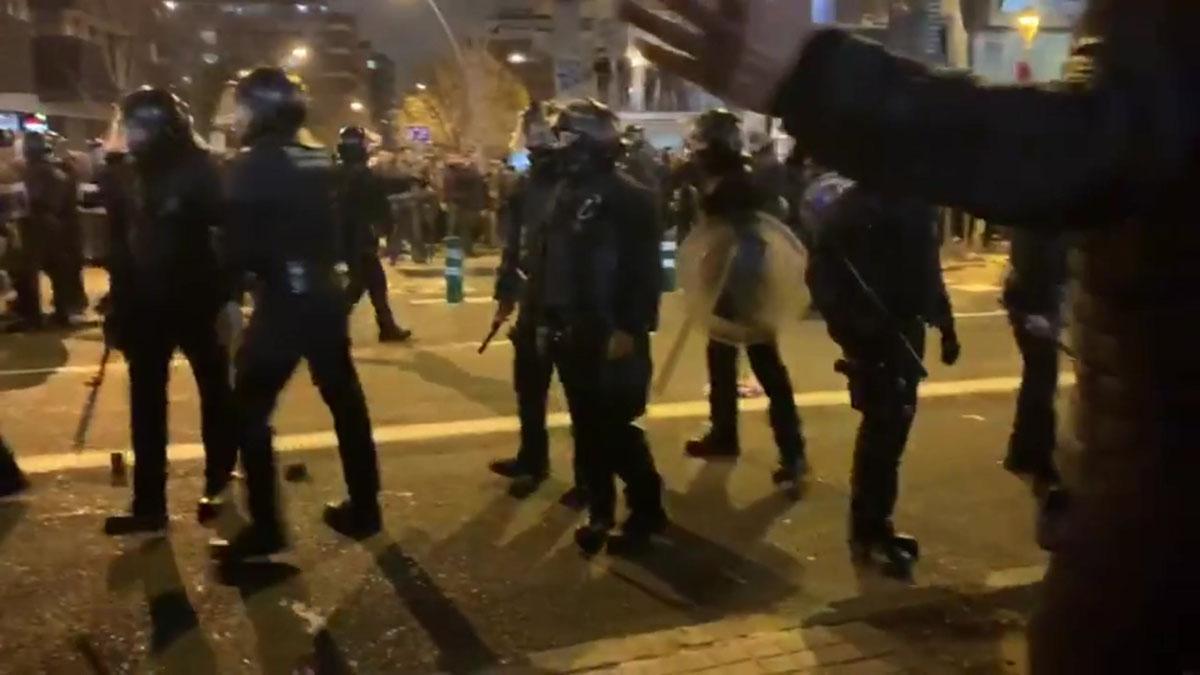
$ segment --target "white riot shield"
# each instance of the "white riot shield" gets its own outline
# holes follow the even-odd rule
[[[760,213],[754,223],[736,228],[727,223],[703,218],[680,247],[679,258],[679,283],[684,292],[690,323],[713,339],[724,343],[738,345],[754,344],[770,341],[788,321],[798,320],[810,302],[805,277],[807,254],[802,244],[789,228],[776,218]]]

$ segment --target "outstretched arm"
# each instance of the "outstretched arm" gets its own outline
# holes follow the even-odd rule
[[[1103,52],[1096,58],[1104,67],[1090,83],[1065,87],[997,87],[984,85],[969,77],[935,71],[887,52],[881,46],[836,30],[815,31],[802,3],[744,0],[714,4],[697,0],[661,0],[682,19],[650,11],[641,0],[622,0],[623,15],[667,44],[640,44],[648,57],[737,103],[784,117],[788,129],[815,159],[877,190],[916,196],[932,203],[960,206],[988,219],[1059,229],[1067,225],[1110,223],[1159,202],[1191,165],[1198,129],[1189,74],[1154,51],[1165,49],[1150,34],[1137,45],[1143,50],[1133,66],[1109,67],[1117,61]]]

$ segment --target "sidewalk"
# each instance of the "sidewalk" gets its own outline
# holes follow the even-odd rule
[[[723,673],[731,675],[750,675],[764,673],[817,673],[867,675],[928,671],[921,668],[898,641],[864,623],[852,623],[836,627],[802,627],[791,621],[777,617],[760,615],[595,642],[531,655],[530,662],[535,668],[554,673],[612,673],[647,675],[669,675],[679,673]]]

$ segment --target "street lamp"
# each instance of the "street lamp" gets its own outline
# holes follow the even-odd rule
[[[1040,28],[1041,18],[1036,9],[1030,9],[1017,16],[1016,23],[1018,32],[1024,41],[1024,48],[1021,60],[1016,65],[1015,79],[1020,83],[1026,83],[1033,80],[1033,71],[1030,62],[1030,53]]]
[[[422,91],[423,92],[427,90],[428,88],[426,84],[422,82],[418,82],[415,86],[418,91]]]
[[[309,49],[305,46],[301,45],[294,48],[291,53],[292,60],[298,62],[305,62],[309,57]]]
[[[466,58],[459,42],[439,5],[437,0],[426,0],[427,4],[439,22],[450,44],[463,75],[464,84],[467,94],[465,104],[469,133],[473,140],[478,141],[477,135],[478,123],[476,111],[480,110],[481,106],[478,102],[481,94],[479,84],[474,72],[469,66]],[[418,86],[418,89],[424,91],[422,87]]]
[[[513,51],[508,54],[506,59],[509,64],[516,65],[524,64],[528,62],[529,58],[525,53],[518,51]]]
[[[365,111],[366,107],[361,101],[357,100],[353,100],[350,104],[351,110],[356,113],[361,113]]]
[[[1026,49],[1031,49],[1038,33],[1040,29],[1041,18],[1036,10],[1030,9],[1017,16],[1017,29],[1024,41]]]

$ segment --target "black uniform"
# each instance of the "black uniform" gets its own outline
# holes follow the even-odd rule
[[[18,223],[21,240],[21,248],[13,274],[13,284],[17,297],[15,309],[21,320],[17,328],[36,328],[42,324],[40,273],[45,271],[52,284],[55,321],[66,323],[78,304],[75,290],[69,279],[67,242],[76,217],[76,189],[67,172],[47,155],[32,156],[29,152],[23,178],[28,199],[29,211]]]
[[[495,289],[495,299],[503,304],[521,304],[520,315],[511,336],[514,348],[514,388],[516,392],[521,429],[520,447],[512,470],[504,472],[507,462],[494,465],[493,470],[513,476],[529,476],[539,481],[549,473],[549,445],[546,424],[547,396],[555,365],[546,350],[539,348],[538,334],[539,318],[536,312],[536,299],[523,297],[527,289],[524,280],[536,264],[531,249],[541,238],[541,231],[548,225],[561,183],[561,177],[549,158],[537,158],[528,176],[522,178],[504,209],[506,238]],[[575,467],[576,487],[584,486],[577,453]]]
[[[764,336],[744,346],[753,372],[769,398],[769,419],[780,454],[781,472],[775,477],[780,483],[791,482],[806,471],[805,445],[791,381],[773,334]],[[710,338],[707,349],[707,362],[710,384],[709,402],[711,428],[704,438],[690,442],[687,447],[689,455],[704,457],[739,454],[737,362],[740,347]],[[745,239],[734,266],[751,270],[762,268],[762,246],[755,246],[756,238],[752,229],[760,217],[761,197],[750,183],[748,174],[739,173],[725,179],[715,191],[703,200],[709,226],[717,222],[734,229],[739,239]],[[735,293],[729,283],[717,303],[716,314],[722,318],[736,322],[740,319]]]
[[[149,517],[166,514],[167,392],[171,358],[178,348],[191,364],[201,401],[202,433],[206,456],[205,495],[215,496],[225,488],[237,458],[228,352],[220,343],[217,331],[218,314],[232,296],[227,274],[218,261],[215,236],[223,221],[223,196],[217,165],[206,151],[190,143],[152,158],[113,162],[99,179],[113,239],[111,250],[111,305],[105,328],[111,344],[125,353],[130,368],[130,404],[133,448],[135,453],[133,515]]]
[[[1022,377],[1005,467],[1016,474],[1027,475],[1044,484],[1057,484],[1060,478],[1052,456],[1057,445],[1055,402],[1058,386],[1059,348],[1067,281],[1067,236],[1017,229],[1013,232],[1010,259],[1012,268],[1004,286],[1004,300],[1023,361]]]
[[[536,349],[557,368],[567,396],[576,438],[576,450],[588,490],[592,528],[606,533],[615,521],[615,475],[624,480],[632,518],[625,527],[663,518],[660,480],[643,431],[634,422],[645,412],[652,369],[649,332],[657,325],[661,272],[658,250],[659,237],[653,196],[630,179],[610,170],[574,175],[566,180],[556,199],[548,226],[538,233],[519,331],[533,337]],[[632,354],[615,362],[608,358],[607,347],[617,331],[633,338]]]
[[[883,547],[889,555],[896,540],[891,518],[898,495],[898,469],[916,411],[918,385],[924,374],[925,323],[939,328],[943,334],[943,361],[957,361],[958,347],[948,295],[943,281],[935,236],[934,209],[918,202],[876,194],[855,185],[833,205],[815,238],[807,277],[813,298],[824,317],[830,334],[845,355],[836,368],[848,377],[852,406],[863,415],[856,442],[852,482],[851,541],[864,548]]]
[[[342,242],[336,224],[334,167],[326,149],[305,146],[290,138],[265,135],[232,162],[229,180],[231,255],[240,267],[256,275],[262,286],[239,355],[235,393],[242,421],[241,442],[251,515],[257,527],[278,528],[277,483],[270,422],[279,394],[302,359],[307,360],[315,383],[333,415],[345,477],[352,503],[377,510],[379,483],[375,449],[365,398],[351,357],[346,300],[335,271]]]
[[[343,162],[338,168],[338,200],[344,244],[350,268],[350,281],[347,293],[351,306],[357,303],[364,293],[368,293],[374,309],[381,340],[400,340],[407,336],[407,332],[399,329],[390,307],[386,275],[378,254],[378,243],[381,232],[389,232],[392,227],[392,218],[385,181],[371,170],[365,162]]]

